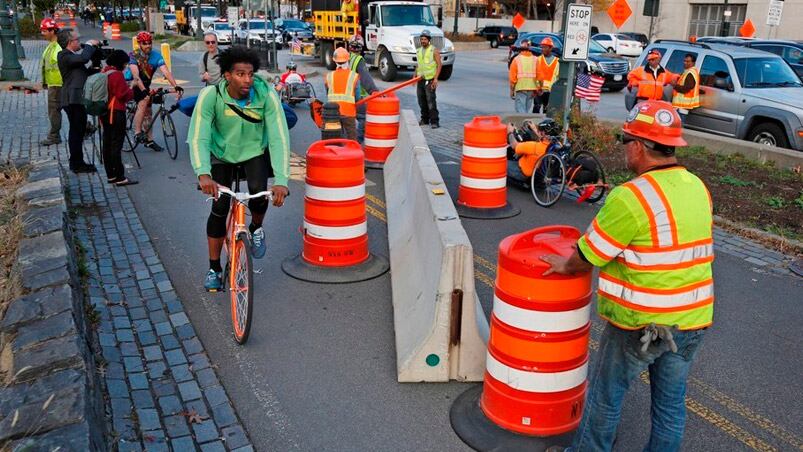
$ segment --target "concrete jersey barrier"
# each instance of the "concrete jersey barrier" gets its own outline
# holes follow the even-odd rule
[[[383,167],[386,197],[397,359],[398,382],[480,381],[483,377],[488,325],[476,294],[474,284],[473,249],[460,221],[448,191],[414,114],[405,109],[401,112],[399,141]]]

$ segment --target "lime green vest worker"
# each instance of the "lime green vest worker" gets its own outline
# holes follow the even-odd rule
[[[434,49],[431,43],[427,48],[420,47],[417,51],[417,57],[418,65],[416,71],[416,75],[420,75],[426,80],[430,80],[434,79],[437,72],[437,63],[434,57]]]
[[[712,272],[713,251],[712,228],[712,205],[710,195],[703,182],[683,167],[674,166],[668,168],[649,171],[613,190],[586,233],[578,242],[578,248],[592,265],[601,267],[598,291],[598,309],[600,317],[623,329],[634,330],[653,323],[663,325],[677,325],[682,330],[700,329],[712,324],[714,298]]]
[[[56,87],[61,87],[63,83],[57,62],[57,55],[62,49],[59,45],[56,40],[49,42],[42,55],[42,80],[47,86]]]

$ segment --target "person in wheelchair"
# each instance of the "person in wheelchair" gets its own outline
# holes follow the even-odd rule
[[[297,65],[294,61],[289,61],[286,66],[286,72],[282,74],[280,78],[280,82],[284,85],[305,83],[306,81],[305,76],[302,74],[297,72]]]
[[[560,127],[552,119],[545,119],[536,125],[530,120],[525,120],[522,127],[518,129],[511,124],[507,125],[508,155],[508,162],[507,171],[508,181],[524,189],[529,189],[531,179],[537,160],[546,153],[553,140],[560,132]]]

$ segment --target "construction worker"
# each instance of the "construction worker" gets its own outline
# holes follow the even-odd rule
[[[662,57],[661,53],[656,50],[651,50],[647,56],[647,64],[636,68],[628,74],[628,83],[629,89],[637,89],[636,97],[636,101],[651,100],[663,100],[663,86],[672,84],[673,80],[676,75],[668,71],[659,64]]]
[[[569,258],[549,254],[541,258],[552,267],[544,273],[572,274],[591,271],[594,266],[600,267],[597,296],[598,315],[608,322],[601,339],[595,368],[589,371],[591,378],[584,414],[571,447],[571,451],[611,451],[615,439],[624,396],[630,383],[648,369],[651,388],[651,435],[644,450],[670,452],[680,450],[685,424],[685,397],[688,373],[706,330],[712,323],[714,301],[712,271],[713,251],[712,228],[712,204],[709,192],[702,181],[679,164],[675,156],[675,147],[686,146],[679,116],[668,102],[651,100],[638,103],[630,112],[622,130],[627,165],[638,177],[611,190],[605,203]]]
[[[439,115],[437,107],[436,90],[438,84],[438,80],[442,67],[442,62],[440,53],[438,49],[431,45],[431,33],[426,29],[421,32],[420,37],[421,47],[417,49],[417,63],[416,75],[422,77],[417,84],[417,98],[421,113],[419,124],[422,125],[430,124],[431,128],[435,129],[439,128]]]
[[[529,113],[533,108],[533,104],[538,88],[538,82],[536,76],[536,66],[537,60],[530,50],[530,43],[529,39],[523,39],[520,43],[520,52],[511,63],[509,70],[510,94],[511,98],[514,99],[515,111],[518,113]]]
[[[688,52],[684,57],[684,70],[677,82],[673,83],[674,88],[672,102],[673,105],[677,110],[683,124],[690,110],[700,106],[700,77],[698,69],[695,67],[696,61],[696,56]]]
[[[356,12],[357,8],[357,0],[342,0],[341,8],[341,12],[343,16],[343,22],[347,22],[346,18],[348,13]]]
[[[533,113],[546,112],[550,98],[551,89],[553,85],[557,80],[559,75],[559,61],[557,57],[551,54],[555,44],[550,37],[546,37],[540,42],[541,52],[537,59],[536,76],[538,81],[539,89],[533,109]]]
[[[63,82],[58,66],[57,57],[62,48],[57,42],[58,24],[51,18],[44,18],[41,22],[40,27],[40,31],[43,37],[49,42],[42,55],[42,87],[48,90],[48,114],[50,125],[50,129],[47,138],[40,142],[41,145],[47,146],[61,143],[60,133],[62,122],[62,115],[60,107],[61,89]]]
[[[345,48],[339,47],[334,52],[333,59],[337,66],[336,69],[328,73],[325,80],[325,86],[328,94],[327,98],[328,102],[334,102],[339,105],[340,119],[342,129],[349,140],[357,140],[356,121],[356,106],[355,104],[359,97],[359,91],[358,89],[360,77],[357,73],[350,70],[349,65],[349,53]]]
[[[364,45],[361,36],[354,34],[348,41],[348,49],[350,53],[349,66],[351,71],[359,74],[360,88],[360,99],[379,91],[371,75],[362,55]],[[365,132],[366,104],[357,105],[357,133],[358,141],[363,142]]]

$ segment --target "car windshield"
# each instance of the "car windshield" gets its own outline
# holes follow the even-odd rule
[[[607,53],[607,49],[606,49],[596,41],[593,38],[590,42],[589,49],[589,53],[596,54]]]
[[[285,28],[300,29],[306,28],[305,23],[297,20],[285,20],[281,23]]]
[[[228,23],[215,23],[214,25],[214,29],[217,30],[231,30],[231,28]]]
[[[784,60],[780,58],[758,57],[760,58],[740,58],[733,61],[740,81],[744,87],[749,88],[780,87],[799,87],[803,86],[800,79]]]
[[[175,20],[176,18],[175,14],[165,14],[164,17],[165,20]]]
[[[208,8],[202,7],[201,12],[201,16],[204,17],[217,17],[217,9],[213,7],[212,8]],[[197,8],[192,8],[191,10],[191,14],[194,18],[195,14],[195,9]]]
[[[403,26],[410,25],[435,26],[434,18],[428,5],[386,5],[381,8],[382,12],[382,26]]]
[[[270,29],[271,27],[271,22],[261,21],[250,21],[248,27],[250,29],[260,29],[264,30],[266,28]]]

